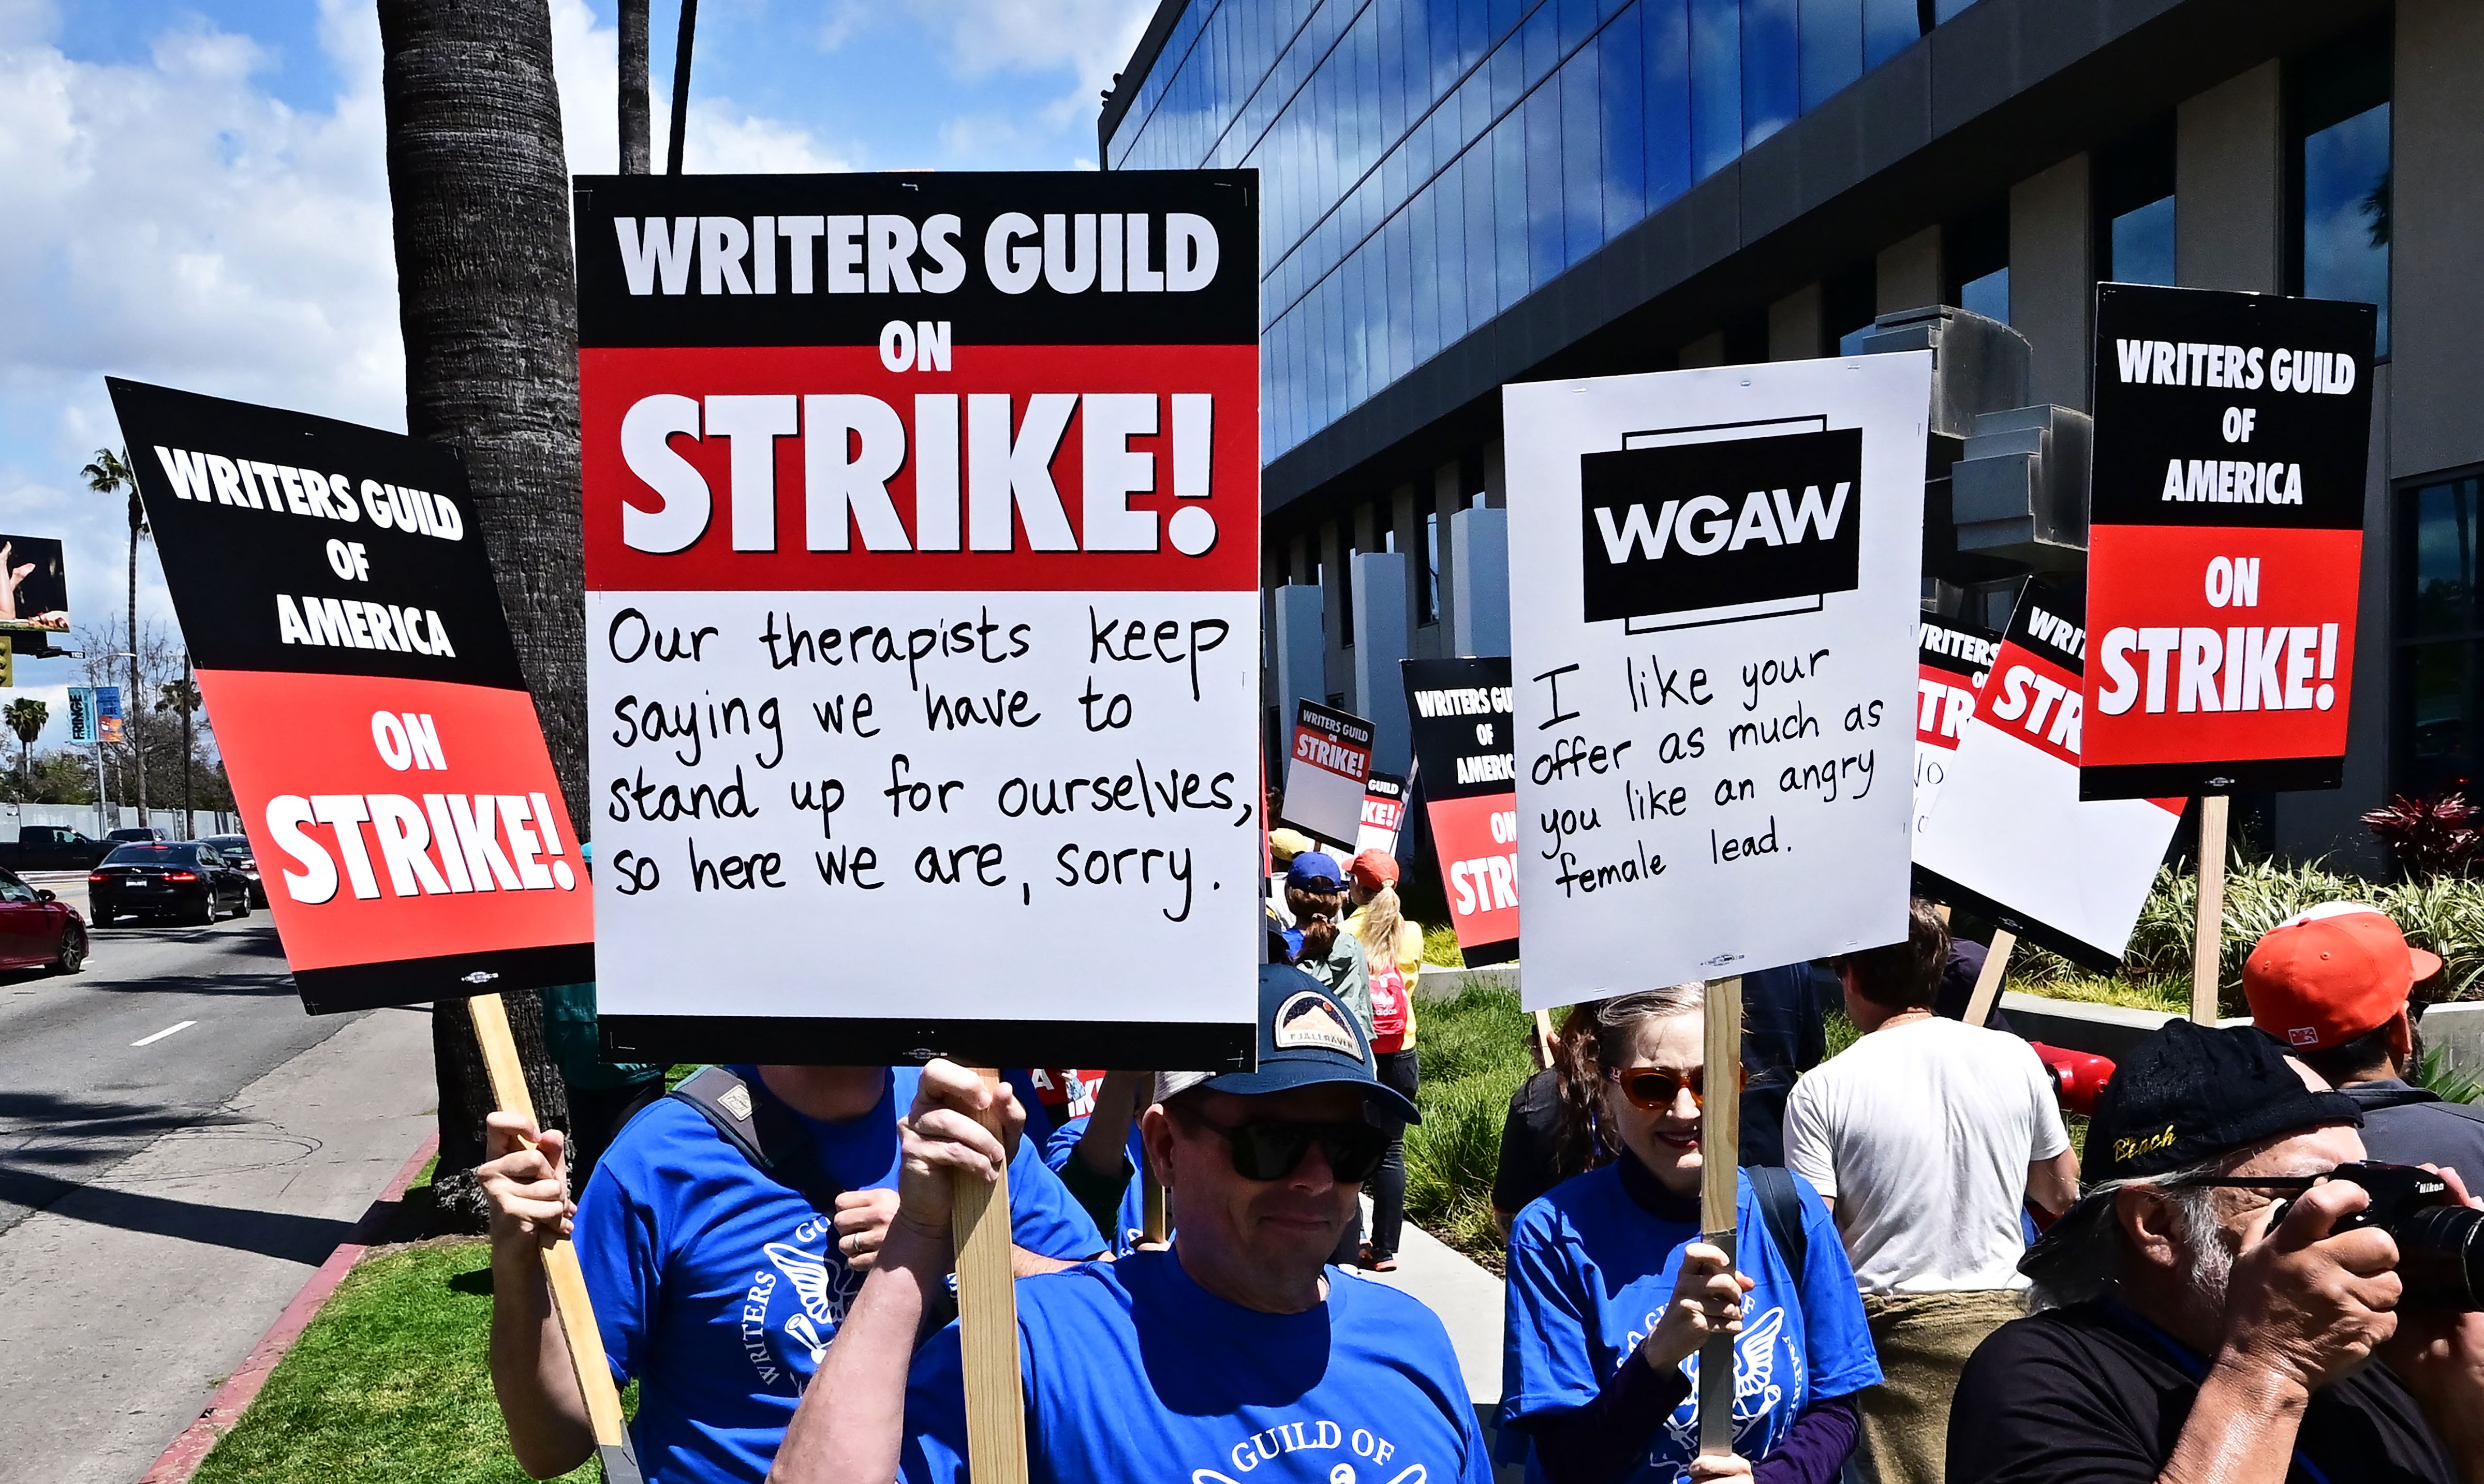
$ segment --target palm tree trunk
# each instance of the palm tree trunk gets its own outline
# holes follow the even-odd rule
[[[409,432],[450,445],[463,455],[477,520],[572,820],[585,820],[583,634],[575,303],[568,224],[569,194],[547,0],[503,0],[485,6],[452,0],[379,0],[388,162],[407,377]],[[465,1007],[442,1005],[433,1017],[441,1131],[439,1194],[444,1217],[478,1229],[483,1203],[468,1171],[482,1157],[482,1118],[494,1103]],[[567,1125],[566,1093],[543,1044],[539,999],[531,992],[504,994],[538,1115],[547,1124]]]
[[[619,0],[619,73],[618,105],[620,157],[620,175],[648,175],[652,168],[649,36],[649,0]]]

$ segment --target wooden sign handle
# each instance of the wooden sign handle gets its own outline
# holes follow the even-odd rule
[[[1151,1246],[1165,1244],[1169,1239],[1170,1226],[1168,1193],[1150,1167],[1141,1171],[1143,1203],[1142,1241]]]
[[[1710,982],[1705,991],[1702,1120],[1700,1139],[1702,1157],[1701,1204],[1702,1240],[1722,1250],[1730,1262],[1737,1260],[1738,1194],[1741,1090],[1742,980],[1738,977]],[[1734,1448],[1735,1339],[1719,1335],[1701,1345],[1698,1384],[1699,1452],[1703,1454],[1730,1454]]]
[[[1550,1069],[1555,1063],[1555,1035],[1548,1010],[1539,1007],[1533,1013],[1537,1036],[1537,1051],[1542,1069]]]
[[[642,1480],[577,1253],[567,1236],[543,1249],[542,1259],[554,1310],[567,1343],[608,1484],[641,1484]],[[532,1120],[534,1117],[530,1094],[501,997],[497,993],[474,996],[467,1003],[499,1110]]]
[[[2008,963],[2015,946],[2016,936],[2009,931],[1995,929],[1984,962],[1971,995],[1963,1019],[1966,1025],[1981,1027],[1985,1024],[2004,980]]]
[[[1008,1174],[1005,1166],[998,1179],[989,1183],[960,1174],[953,1185],[953,1220],[969,1468],[976,1484],[1026,1484],[1028,1473],[1022,1386],[1015,1317]],[[980,1069],[986,1086],[998,1086],[997,1071]],[[987,1122],[999,1132],[997,1115]]]
[[[2201,1025],[2215,1025],[2219,1017],[2219,984],[2228,802],[2228,796],[2212,795],[2200,798],[2199,877],[2195,929],[2195,970],[2192,1002],[2192,1019]]]

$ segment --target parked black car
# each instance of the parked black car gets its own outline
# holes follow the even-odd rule
[[[200,843],[213,848],[224,856],[228,864],[243,873],[249,879],[251,887],[250,900],[255,907],[265,907],[268,904],[264,881],[256,863],[254,850],[245,834],[224,834],[202,837]]]
[[[111,842],[94,840],[74,828],[64,826],[23,825],[14,843],[0,843],[0,868],[19,871],[90,869],[100,861],[114,847]]]
[[[249,877],[229,864],[222,852],[203,843],[126,844],[116,849],[88,875],[90,914],[95,928],[109,927],[122,916],[156,916],[198,925],[212,923],[221,915],[249,916],[252,910]]]

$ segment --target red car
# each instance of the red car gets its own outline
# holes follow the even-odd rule
[[[76,973],[83,965],[89,950],[88,931],[78,912],[56,899],[54,892],[33,888],[13,873],[0,869],[0,968],[14,969],[48,967],[64,973]]]

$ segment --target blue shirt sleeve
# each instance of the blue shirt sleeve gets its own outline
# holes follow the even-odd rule
[[[1009,1172],[1012,1238],[1016,1245],[1038,1255],[1068,1261],[1083,1261],[1108,1250],[1108,1245],[1093,1220],[1055,1173],[1042,1161],[1034,1140],[1021,1137]]]
[[[1584,1322],[1587,1300],[1562,1217],[1549,1202],[1539,1200],[1523,1211],[1512,1228],[1507,1249],[1503,1395],[1499,1414],[1503,1427],[1523,1428],[1526,1420],[1540,1414],[1586,1405],[1600,1390]]]
[[[1092,1115],[1082,1115],[1066,1121],[1052,1132],[1044,1142],[1042,1152],[1043,1163],[1054,1172],[1060,1171],[1070,1156],[1088,1125]]]
[[[1800,1275],[1799,1287],[1807,1342],[1808,1394],[1812,1404],[1861,1390],[1883,1380],[1850,1260],[1833,1220],[1811,1185],[1798,1174],[1793,1176],[1802,1212],[1806,1247],[1805,1271]]]
[[[574,1217],[573,1239],[608,1363],[618,1384],[626,1384],[641,1367],[650,1317],[659,1307],[667,1223],[651,1196],[667,1188],[651,1170],[647,1149],[677,1135],[670,1114],[678,1112],[707,1129],[698,1113],[661,1101],[633,1122],[598,1163]]]

